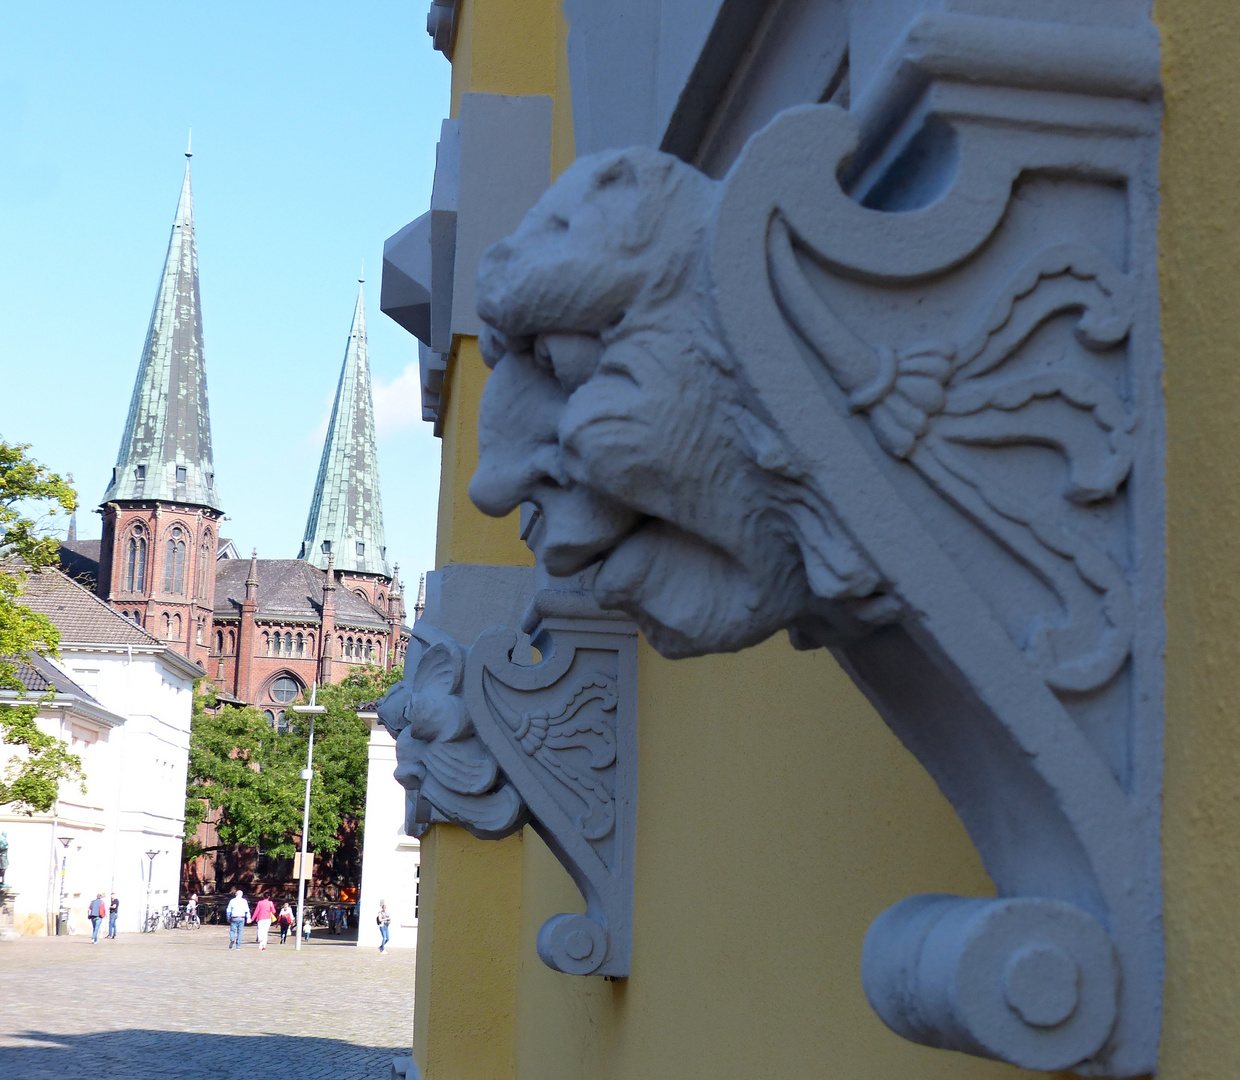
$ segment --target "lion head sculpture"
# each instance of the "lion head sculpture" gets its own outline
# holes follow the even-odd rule
[[[631,148],[579,159],[543,197],[512,236],[488,249],[479,263],[478,294],[484,359],[494,369],[483,398],[479,424],[480,462],[470,487],[471,498],[485,513],[502,516],[526,500],[539,506],[546,523],[538,555],[552,574],[567,575],[599,562],[593,590],[600,605],[628,613],[662,654],[677,657],[744,648],[786,627],[801,646],[829,643],[889,617],[891,606],[871,565],[808,486],[775,427],[759,412],[728,354],[712,311],[705,253],[719,185],[671,155]]]

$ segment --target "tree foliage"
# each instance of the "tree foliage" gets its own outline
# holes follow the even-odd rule
[[[56,564],[59,544],[50,527],[58,511],[71,512],[78,502],[70,481],[46,469],[28,456],[29,445],[0,441],[0,689],[24,698],[27,694],[17,674],[16,662],[27,655],[57,656],[59,634],[52,621],[22,605],[19,599],[30,573]],[[80,757],[71,753],[66,743],[38,729],[38,704],[0,706],[0,740],[9,750],[0,783],[0,804],[28,813],[49,811],[57,799],[61,780],[83,780]]]
[[[286,712],[291,723],[288,732],[277,731],[257,708],[219,707],[214,688],[208,684],[195,695],[186,801],[185,858],[194,858],[205,850],[197,844],[195,833],[210,807],[215,812],[220,845],[260,846],[272,856],[291,856],[300,846],[305,785],[299,773],[305,767],[310,717]],[[365,805],[369,735],[366,723],[356,716],[358,707],[381,696],[401,675],[399,669],[389,673],[374,667],[353,673],[340,684],[318,688],[316,702],[327,710],[315,717],[309,838],[309,849],[329,855],[339,847],[346,818],[353,818],[361,828]]]

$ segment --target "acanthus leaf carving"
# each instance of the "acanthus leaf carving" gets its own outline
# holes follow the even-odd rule
[[[636,795],[635,628],[598,611],[586,594],[549,590],[547,595],[581,609],[554,620],[541,618],[534,637],[543,659],[532,666],[512,663],[517,632],[500,626],[484,632],[468,649],[422,621],[415,626],[404,678],[377,707],[380,719],[397,738],[397,779],[407,790],[407,831],[418,836],[434,821],[460,825],[481,839],[498,839],[532,823],[581,889],[588,910],[554,916],[540,930],[537,949],[547,965],[569,974],[627,975],[631,940],[632,869]]]

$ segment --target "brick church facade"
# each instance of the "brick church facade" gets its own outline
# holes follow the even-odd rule
[[[257,706],[277,725],[285,708],[316,683],[337,683],[358,667],[400,665],[409,636],[398,570],[389,568],[384,538],[362,287],[358,295],[332,414],[301,547],[296,559],[238,559],[236,548],[218,532],[225,511],[216,487],[204,358],[190,171],[188,161],[164,268],[111,481],[101,503],[102,539],[78,542],[72,534],[62,545],[62,566],[68,573],[91,582],[96,592],[121,613],[199,665],[224,701]]]

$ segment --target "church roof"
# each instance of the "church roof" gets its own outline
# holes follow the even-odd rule
[[[356,306],[299,558],[325,571],[329,554],[334,556],[336,569],[392,577],[386,555],[370,373],[368,359],[363,289],[360,282]]]
[[[58,554],[60,568],[66,575],[93,590],[96,586],[98,577],[101,552],[101,540],[69,540],[61,541]]]
[[[164,266],[112,478],[102,502],[159,500],[222,510],[215,485],[204,356],[190,170],[188,160]]]
[[[123,616],[106,602],[55,568],[48,567],[29,573],[24,587],[18,598],[20,604],[47,617],[59,629],[62,645],[112,645],[163,646],[163,642]]]
[[[285,559],[255,561],[258,596],[257,620],[319,621],[326,573],[302,560]],[[214,614],[216,619],[238,616],[245,597],[245,583],[251,564],[249,560],[223,560],[217,563]],[[337,588],[334,599],[336,624],[386,631],[386,617],[368,601],[345,588]]]

